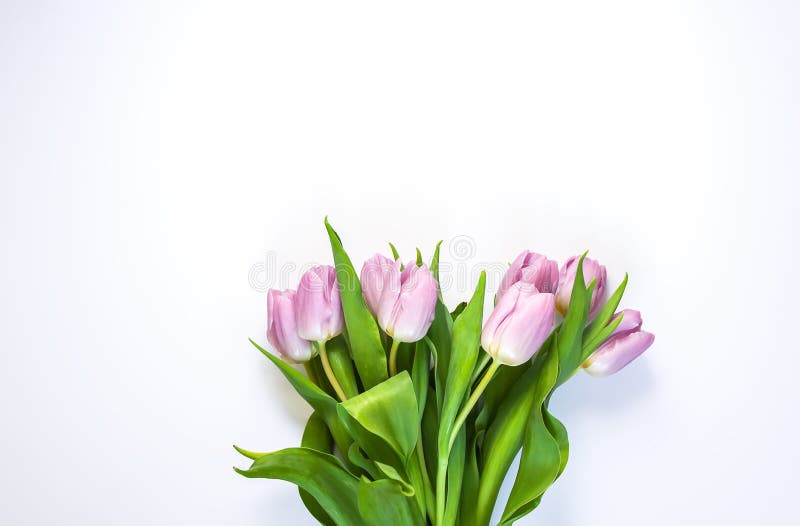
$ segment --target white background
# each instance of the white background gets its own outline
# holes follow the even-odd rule
[[[797,390],[797,251],[800,114],[800,4],[791,1],[631,2],[338,2],[210,3],[2,2],[0,31],[0,524],[31,524],[311,524],[293,486],[280,481],[245,480],[230,470],[247,464],[230,445],[268,451],[298,444],[308,409],[246,338],[265,339],[266,285],[293,286],[303,265],[330,261],[322,220],[327,213],[357,263],[393,240],[407,258],[418,244],[428,257],[436,240],[445,239],[443,261],[472,268],[509,261],[525,247],[562,259],[587,248],[608,266],[615,284],[627,270],[632,278],[623,305],[640,309],[657,341],[644,357],[614,377],[597,380],[581,374],[554,399],[554,412],[569,428],[572,447],[569,466],[537,511],[519,524],[551,526],[792,524],[798,466]],[[455,282],[445,293],[452,306],[470,293]],[[452,239],[467,245],[469,260],[458,260]]]

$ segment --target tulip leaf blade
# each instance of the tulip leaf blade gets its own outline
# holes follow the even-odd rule
[[[557,348],[559,359],[559,374],[556,385],[560,385],[573,375],[581,364],[582,337],[589,311],[590,301],[590,290],[594,285],[594,280],[588,289],[585,285],[583,269],[583,262],[587,253],[583,253],[578,262],[569,305],[561,326],[558,331]]]
[[[259,457],[247,471],[234,468],[237,473],[249,478],[281,479],[295,484],[309,493],[326,512],[334,524],[345,524],[355,526],[368,526],[368,522],[363,520],[359,507],[359,479],[348,472],[339,459],[332,455],[315,450],[301,447],[285,449]]]
[[[326,218],[325,225],[329,237],[335,264],[343,311],[355,365],[365,389],[369,389],[385,380],[388,376],[386,354],[381,342],[380,333],[376,322],[366,305],[362,292],[361,284],[355,269],[342,244],[341,239]]]
[[[394,260],[396,261],[400,259],[400,256],[394,244],[390,242],[388,242]]]
[[[532,510],[539,502],[535,502],[555,480],[560,472],[561,466],[561,448],[556,439],[551,435],[544,418],[544,403],[554,387],[558,376],[558,355],[548,350],[541,367],[534,390],[534,399],[525,432],[519,469],[504,512],[500,524],[510,524]]]
[[[466,428],[462,427],[458,433],[452,448],[448,462],[447,483],[447,497],[445,509],[443,526],[455,526],[459,514],[466,459]]]
[[[440,454],[448,449],[452,428],[458,412],[464,400],[465,395],[470,386],[470,381],[480,350],[480,342],[486,279],[485,270],[481,275],[475,291],[467,306],[462,313],[454,322],[453,327],[452,354],[448,369],[444,386],[445,390],[441,413],[438,440]]]
[[[391,455],[387,455],[384,447],[376,443],[372,437],[376,437],[392,450],[404,463],[416,444],[419,432],[418,407],[411,378],[406,371],[402,372],[377,385],[369,390],[339,404],[339,414],[355,439],[366,453],[374,460],[379,460],[388,464],[396,464]]]
[[[598,336],[601,331],[606,327],[613,317],[624,293],[628,282],[628,274],[626,273],[621,283],[608,299],[593,321],[587,326],[584,332],[583,339],[584,343],[592,343],[593,341],[600,340]]]
[[[362,477],[358,485],[358,505],[361,518],[365,524],[381,524],[407,526],[425,526],[425,521],[418,509],[413,498],[404,492],[402,484],[389,478],[372,481]]]
[[[315,450],[330,454],[333,452],[333,439],[324,421],[316,411],[309,416],[301,441],[301,447]],[[302,487],[297,487],[302,501],[307,509],[315,519],[325,526],[336,526],[335,522],[314,497]]]
[[[434,319],[428,332],[428,336],[432,345],[436,350],[435,370],[437,411],[441,411],[442,402],[444,397],[444,391],[452,343],[453,318],[443,301],[441,288],[439,268],[441,241],[438,241],[431,262],[430,268],[436,280],[438,289],[438,296],[434,314]]]
[[[302,398],[322,417],[330,430],[338,447],[343,451],[347,450],[351,441],[348,437],[337,414],[337,401],[315,384],[307,377],[290,365],[266,350],[250,339],[250,343],[255,347],[277,367]]]

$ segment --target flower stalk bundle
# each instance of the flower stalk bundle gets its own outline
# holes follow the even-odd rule
[[[545,491],[564,472],[570,447],[565,426],[548,411],[553,393],[581,368],[599,377],[617,372],[653,344],[654,335],[641,330],[641,315],[630,309],[616,312],[627,283],[627,276],[606,301],[606,268],[583,255],[571,258],[562,266],[542,255],[525,251],[513,261],[501,282],[491,314],[483,321],[486,279],[484,271],[470,300],[451,312],[443,303],[438,282],[439,244],[428,266],[417,251],[417,260],[402,264],[392,246],[394,260],[377,253],[357,273],[337,234],[326,220],[335,266],[317,266],[303,275],[296,291],[268,291],[268,339],[277,356],[251,341],[281,372],[312,409],[299,447],[264,454],[235,448],[253,463],[247,470],[235,470],[246,477],[282,479],[298,485],[304,505],[319,523],[332,526],[402,525],[415,526],[488,526],[503,482],[515,456],[521,451],[520,467],[498,524],[508,526],[537,508]],[[291,364],[305,365],[305,374]]]

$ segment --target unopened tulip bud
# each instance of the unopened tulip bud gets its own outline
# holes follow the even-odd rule
[[[557,263],[539,254],[528,251],[522,251],[512,263],[501,281],[496,297],[498,301],[511,286],[518,282],[531,285],[542,293],[555,293],[558,285],[559,271]]]
[[[361,282],[367,306],[376,318],[380,327],[397,342],[414,342],[424,338],[433,320],[438,291],[438,287],[433,274],[425,264],[419,265],[410,261],[401,272],[399,262],[391,260],[377,253],[363,265],[361,276]]]
[[[518,282],[505,291],[492,312],[483,328],[481,339],[482,346],[496,361],[506,365],[516,366],[528,361],[539,349],[553,329],[555,310],[555,299],[552,293],[539,293],[534,289]]]
[[[295,311],[296,292],[292,290],[279,291],[275,290],[268,290],[268,322],[267,337],[269,342],[285,360],[297,363],[306,362],[312,358],[313,354],[311,343],[298,335]]]
[[[594,376],[607,376],[618,372],[650,347],[654,340],[654,334],[641,330],[642,321],[640,313],[634,310],[627,309],[614,316],[615,321],[620,315],[623,319],[614,331],[581,366],[590,374]]]
[[[606,268],[595,260],[588,258],[584,258],[582,267],[585,284],[588,287],[593,280],[597,280],[591,296],[589,312],[589,319],[593,318],[601,306],[606,286]],[[580,256],[573,256],[564,264],[560,270],[558,287],[556,294],[556,309],[564,316],[568,310]]]
[[[299,284],[296,299],[296,306],[298,333],[304,339],[317,342],[327,341],[343,332],[344,322],[340,294],[335,269],[327,265],[313,267],[303,275]]]

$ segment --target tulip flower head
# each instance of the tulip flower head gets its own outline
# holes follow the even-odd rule
[[[496,297],[498,301],[511,286],[518,282],[531,285],[541,293],[555,293],[558,286],[559,276],[558,264],[542,255],[525,250],[518,255],[506,272],[500,284]]]
[[[268,321],[267,338],[270,343],[285,360],[296,363],[306,362],[313,357],[312,343],[298,335],[295,311],[296,299],[296,292],[292,290],[279,291],[271,289],[268,293]]]
[[[438,286],[433,274],[424,263],[418,266],[415,262],[409,262],[401,272],[399,263],[379,254],[377,254],[365,262],[361,274],[361,282],[367,306],[376,318],[380,327],[397,342],[414,342],[424,338],[434,318],[434,313],[438,292]]]
[[[548,337],[553,328],[555,311],[555,296],[551,293],[540,293],[532,286],[517,282],[505,291],[492,312],[482,330],[481,341],[483,348],[497,361],[503,364],[514,366],[519,365],[531,359]]]
[[[606,376],[616,373],[635,359],[650,347],[654,340],[654,334],[641,330],[642,321],[640,313],[634,310],[627,309],[615,315],[612,321],[622,316],[622,320],[616,329],[582,365],[586,372],[594,376]]]
[[[601,306],[606,287],[607,276],[606,268],[597,261],[589,258],[584,258],[582,267],[585,284],[587,288],[592,281],[597,280],[590,299],[589,318],[593,318]],[[565,315],[568,310],[580,256],[573,256],[565,262],[560,271],[558,286],[556,293],[556,308],[560,314]]]
[[[313,267],[303,275],[299,283],[296,299],[296,309],[298,333],[304,339],[316,342],[324,342],[342,333],[344,326],[344,319],[335,268],[327,265]]]

